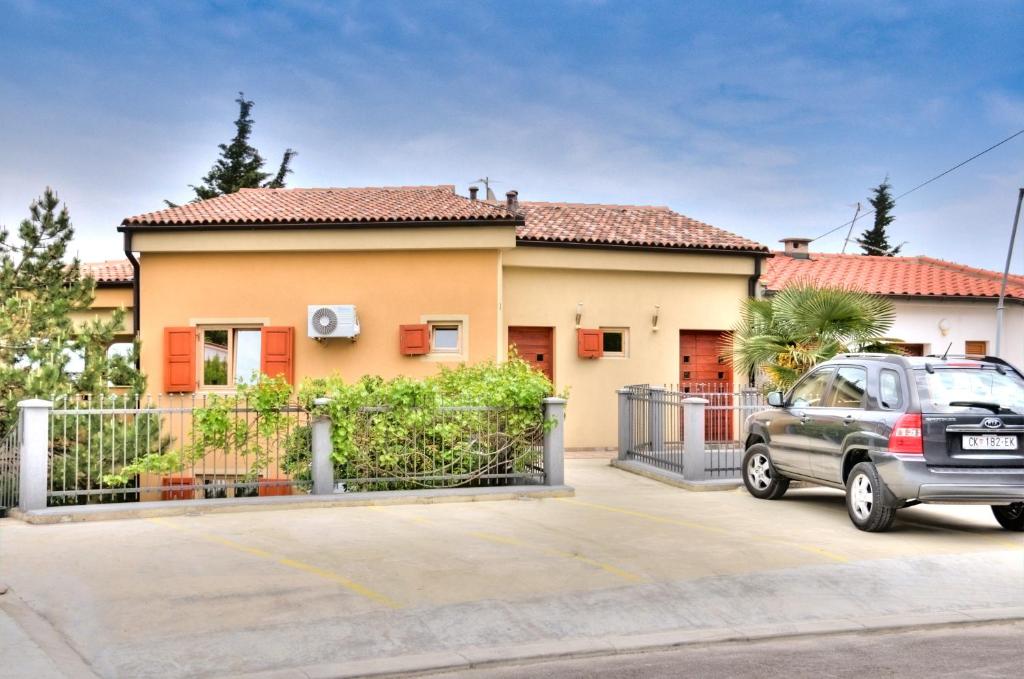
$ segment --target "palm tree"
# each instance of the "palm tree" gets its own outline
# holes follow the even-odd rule
[[[840,353],[854,351],[898,353],[898,349],[886,335],[893,323],[895,314],[891,301],[886,298],[840,287],[818,287],[802,283],[785,288],[769,298],[745,300],[740,324],[734,329],[730,350],[734,367],[745,372],[763,371],[777,388],[786,389],[813,366]]]

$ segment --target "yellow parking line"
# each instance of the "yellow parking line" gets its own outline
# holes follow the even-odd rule
[[[401,608],[400,604],[377,592],[335,572],[307,563],[275,554],[265,550],[249,546],[223,537],[191,529],[187,529],[161,518],[149,518],[148,521],[170,528],[177,531],[198,537],[206,541],[260,558],[272,561],[281,565],[315,575],[340,585],[352,592],[390,608],[395,609]]]
[[[456,531],[462,534],[496,544],[500,544],[543,553],[553,556],[569,559],[583,563],[630,582],[637,582],[643,580],[643,577],[612,565],[582,555],[541,546],[522,541],[512,537],[477,531]],[[373,507],[373,509],[387,513],[400,518],[421,524],[432,525],[442,525],[437,522],[418,516],[405,516],[391,511],[386,507]],[[445,527],[452,528],[446,524]]]
[[[499,544],[506,544],[520,548],[538,551],[554,556],[579,561],[630,582],[636,582],[642,580],[641,576],[624,570],[612,565],[601,562],[582,555],[530,544],[510,537],[497,535],[481,532],[469,532],[468,535],[487,541]]]
[[[657,523],[681,526],[718,534],[724,534],[748,541],[779,545],[798,549],[842,563],[848,562],[849,558],[812,545],[757,536],[741,536],[730,530],[695,522],[651,514],[631,509],[596,503],[570,498],[554,498],[555,500],[578,506],[626,515]]]

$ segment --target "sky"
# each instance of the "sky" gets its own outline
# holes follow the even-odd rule
[[[232,134],[239,90],[255,102],[253,142],[274,170],[285,148],[298,150],[289,187],[454,184],[462,195],[479,176],[493,176],[498,195],[515,188],[523,200],[662,205],[776,248],[782,236],[816,237],[848,221],[886,176],[899,194],[1024,127],[1024,3],[1001,0],[962,2],[654,2],[436,2],[285,0],[278,2],[59,2],[0,0],[0,224],[14,230],[45,186],[53,186],[69,208],[76,231],[74,253],[87,260],[123,257],[116,226],[127,216],[162,208],[164,200],[185,201]],[[1024,134],[897,203],[889,239],[911,255],[923,254],[995,269],[1002,269],[1019,187],[1024,186]],[[846,228],[812,243],[812,251],[840,251]],[[1024,253],[1017,251],[1013,271],[1024,272]]]

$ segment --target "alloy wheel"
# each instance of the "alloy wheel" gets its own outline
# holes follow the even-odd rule
[[[766,490],[772,481],[772,474],[770,462],[766,455],[760,453],[752,456],[748,464],[748,475],[751,482],[758,490]]]
[[[870,517],[873,505],[873,491],[870,480],[865,474],[860,474],[854,479],[851,490],[851,505],[854,512],[859,519],[866,520]]]

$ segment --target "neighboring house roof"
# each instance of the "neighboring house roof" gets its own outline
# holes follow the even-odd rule
[[[793,257],[777,252],[767,263],[760,282],[770,291],[777,291],[793,283],[808,282],[823,285],[835,285],[886,296],[964,298],[994,298],[999,296],[1002,273],[972,267],[929,257],[892,257],[814,253],[808,258]],[[1024,276],[1011,275],[1008,280],[1007,298],[1024,301]]]
[[[242,189],[235,193],[126,218],[122,226],[175,227],[237,225],[329,224],[386,222],[455,221],[517,221],[517,216],[504,206],[458,196],[451,185],[405,187],[254,189]]]
[[[237,193],[126,218],[121,229],[161,229],[277,225],[477,221],[516,224],[519,242],[605,246],[720,250],[768,253],[768,247],[684,216],[662,206],[652,206],[519,202],[517,211],[509,206],[457,195],[452,185],[409,187],[290,189],[243,189]]]
[[[557,203],[520,201],[520,207],[525,216],[525,225],[518,228],[517,234],[520,241],[529,242],[585,244],[600,246],[621,246],[768,252],[768,247],[675,212],[664,206],[651,206]]]
[[[134,278],[134,272],[131,263],[126,259],[119,260],[108,260],[100,262],[86,262],[79,265],[82,273],[94,279],[99,286],[108,285],[127,284],[132,282]]]

